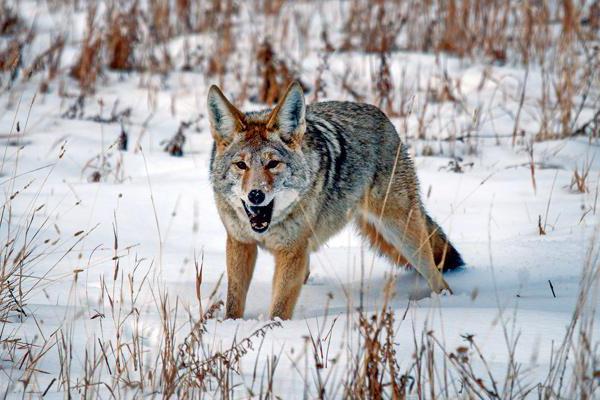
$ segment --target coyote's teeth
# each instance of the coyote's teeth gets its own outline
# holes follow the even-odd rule
[[[269,226],[272,214],[274,199],[270,203],[265,206],[248,206],[243,200],[242,202],[243,206],[250,221],[250,225],[254,231],[261,233],[265,232]]]

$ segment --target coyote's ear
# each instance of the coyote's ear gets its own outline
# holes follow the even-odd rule
[[[223,147],[231,143],[236,133],[245,129],[245,119],[243,113],[233,106],[226,98],[221,91],[216,85],[212,85],[209,90],[207,101],[207,105],[210,124],[213,137],[219,147]]]
[[[295,80],[288,88],[285,94],[270,115],[267,125],[267,129],[272,130],[277,130],[281,136],[282,140],[291,146],[294,147],[300,144],[306,128],[305,113],[305,101],[302,86]]]

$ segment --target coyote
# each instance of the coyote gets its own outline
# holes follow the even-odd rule
[[[247,292],[254,270],[258,246],[272,252],[275,260],[270,318],[291,319],[302,286],[309,274],[309,255],[351,221],[377,251],[399,265],[409,264],[426,279],[432,291],[451,290],[440,273],[464,265],[461,256],[450,243],[441,229],[427,214],[420,199],[418,181],[413,164],[393,125],[381,110],[372,105],[350,102],[331,101],[305,105],[303,90],[299,83],[293,82],[273,110],[243,113],[233,106],[215,85],[209,89],[207,104],[211,133],[214,139],[210,165],[210,175],[218,212],[227,232],[226,257],[228,283],[226,318],[243,318]]]

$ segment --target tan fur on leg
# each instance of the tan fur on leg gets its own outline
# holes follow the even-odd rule
[[[257,247],[255,243],[245,243],[237,241],[228,235],[227,239],[226,248],[227,273],[228,277],[228,287],[226,313],[226,318],[242,318],[244,313],[246,297],[252,276],[256,260],[257,252]]]
[[[278,317],[282,319],[289,319],[292,317],[295,305],[298,299],[302,285],[307,274],[308,262],[309,258],[307,246],[297,246],[288,250],[279,250],[274,252],[275,258],[275,272],[273,280],[273,296],[270,315],[271,318]]]

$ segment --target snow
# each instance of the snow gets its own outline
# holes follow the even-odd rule
[[[167,292],[179,339],[186,333],[187,309],[196,317],[199,313],[194,260],[202,263],[201,299],[205,308],[214,287],[217,299],[226,299],[225,231],[217,214],[208,177],[211,141],[206,118],[199,119],[199,133],[188,129],[183,158],[172,157],[162,151],[162,143],[176,132],[180,122],[205,114],[205,98],[210,82],[197,73],[173,72],[162,86],[156,77],[109,73],[86,104],[83,120],[60,117],[76,98],[60,98],[55,83],[48,94],[35,94],[38,82],[20,83],[0,97],[0,136],[6,151],[0,178],[5,198],[20,191],[11,204],[14,225],[24,228],[33,210],[43,205],[34,221],[41,241],[60,239],[59,244],[41,246],[44,256],[32,264],[28,273],[43,278],[26,300],[27,313],[36,317],[6,325],[26,341],[38,342],[60,331],[72,341],[72,375],[83,376],[86,352],[100,341],[113,340],[120,329],[126,339],[141,331],[150,361],[162,342],[158,294]],[[244,397],[252,383],[256,359],[262,372],[269,355],[279,355],[274,392],[286,398],[316,397],[313,371],[304,366],[313,362],[306,337],[332,327],[329,364],[323,371],[341,376],[349,347],[357,343],[356,310],[362,297],[365,310],[376,311],[383,305],[383,288],[390,274],[396,277],[389,306],[396,316],[396,356],[401,369],[412,365],[414,335],[430,329],[451,350],[465,343],[461,335],[474,334],[492,370],[502,377],[510,361],[503,326],[519,337],[515,360],[526,368],[528,382],[543,381],[555,348],[562,340],[576,304],[580,278],[599,225],[600,211],[597,206],[600,166],[599,143],[577,138],[533,143],[533,158],[536,163],[534,189],[526,140],[513,147],[509,140],[473,139],[476,149],[473,154],[466,143],[436,140],[466,130],[473,117],[444,102],[430,113],[438,118],[427,131],[430,141],[410,141],[427,210],[443,227],[468,264],[465,269],[446,275],[454,295],[426,297],[414,302],[408,299],[412,293],[426,294],[424,285],[412,271],[399,270],[372,253],[350,226],[311,256],[311,277],[303,289],[293,319],[269,330],[259,351],[258,342],[241,363],[235,393]],[[488,66],[445,58],[450,76],[461,79],[461,92],[468,110],[485,109],[477,129],[482,136],[512,134],[523,70],[515,66]],[[211,348],[227,349],[235,339],[245,338],[267,323],[274,260],[261,250],[249,293],[244,320],[223,320],[223,311],[205,324]],[[393,72],[397,83],[402,69],[411,80],[406,89],[415,95],[415,105],[424,100],[424,89],[438,68],[432,55],[403,52],[392,56]],[[349,52],[331,57],[331,74],[342,74],[347,64],[362,78],[356,85],[368,89],[375,65],[372,56]],[[129,303],[129,274],[140,294],[136,302],[140,326],[130,317],[122,327],[111,313],[106,293],[124,291],[123,311]],[[120,124],[101,124],[86,119],[100,113],[107,116],[117,98],[120,110],[131,106],[132,114],[125,126],[130,141],[129,151],[118,151],[114,145],[121,131]],[[60,372],[58,345],[40,360],[34,391],[41,392]],[[0,388],[11,398],[20,398],[19,371],[1,360]],[[118,163],[121,169],[96,183],[88,181],[93,169],[86,164],[100,153],[107,157],[113,171]],[[570,187],[574,168],[587,160],[591,163],[588,193],[575,193]],[[534,104],[540,93],[539,70],[530,71],[526,104]],[[539,123],[537,115],[523,113],[520,127],[533,133]],[[7,143],[13,120],[19,121],[22,133],[18,147]],[[406,133],[402,119],[393,120],[402,136],[417,129],[417,116],[409,117]],[[326,97],[343,99],[347,96],[332,77]],[[314,54],[305,60],[306,77],[312,77],[319,61]],[[454,155],[461,157],[464,173],[455,173],[448,166]],[[419,153],[425,144],[434,147],[436,156],[424,157]],[[53,20],[43,17],[39,27],[52,32]],[[484,69],[496,79],[479,86]],[[64,393],[53,386],[46,397],[61,398]],[[538,216],[546,226],[546,236],[538,233]],[[116,254],[119,258],[118,280],[113,281]],[[76,84],[67,79],[67,90],[76,94]],[[0,230],[3,242],[9,235],[5,223]],[[118,237],[118,250],[114,250],[114,231]],[[246,110],[262,107],[247,103]],[[499,91],[512,91],[512,96],[504,96]],[[134,149],[140,135],[141,150]],[[512,81],[498,89],[498,82]],[[592,113],[585,109],[581,120]],[[106,316],[91,319],[97,312]],[[152,115],[146,129],[142,125]]]

